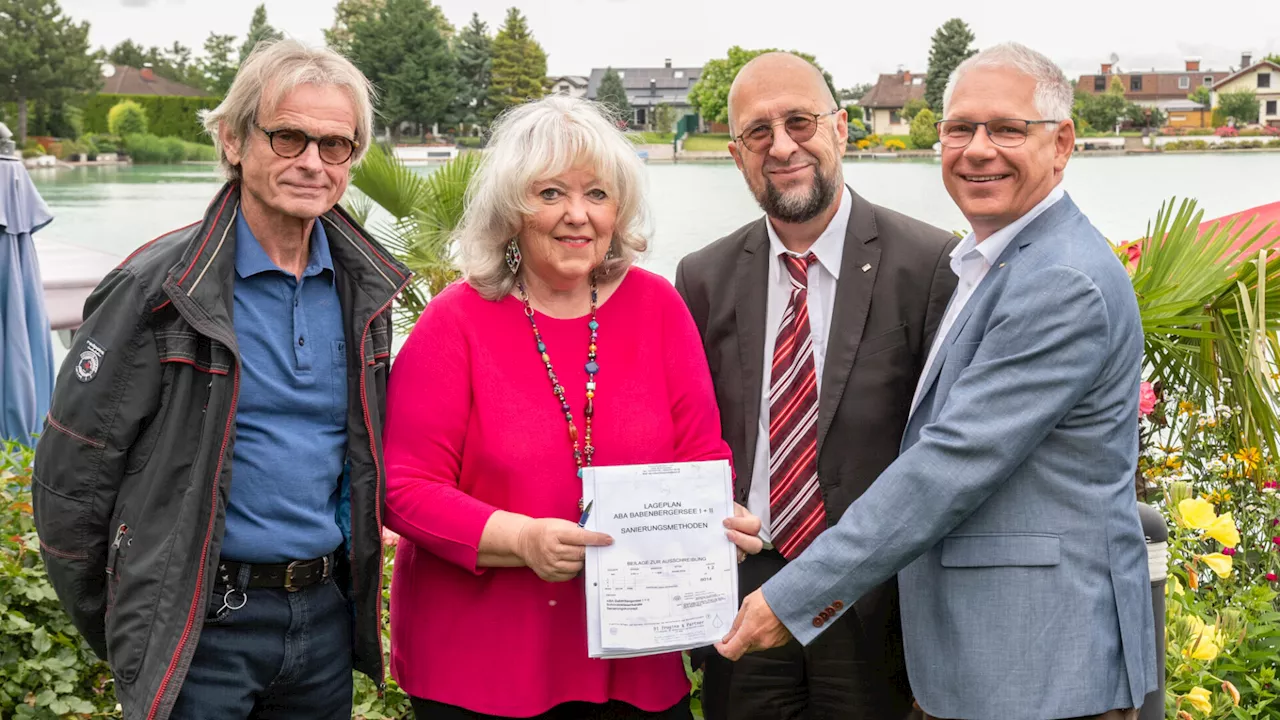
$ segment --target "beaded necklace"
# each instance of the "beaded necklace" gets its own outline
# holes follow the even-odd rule
[[[528,296],[523,283],[517,283],[525,314],[531,325],[538,352],[547,370],[554,394],[566,419],[578,478],[583,477],[583,468],[591,466],[594,449],[592,442],[592,420],[594,413],[593,401],[596,387],[595,376],[599,369],[597,361],[597,333],[599,326],[597,319],[597,287],[594,278],[591,282],[590,320],[588,324],[590,339],[585,367],[588,377],[586,385],[584,413],[584,443],[579,447],[579,434],[574,422],[570,406],[566,400],[563,387],[558,381],[545,343],[541,337]],[[582,510],[580,499],[578,510]]]

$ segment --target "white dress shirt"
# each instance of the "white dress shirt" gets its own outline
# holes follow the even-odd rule
[[[971,231],[950,253],[950,267],[958,278],[958,283],[939,327],[935,335],[912,401],[911,412],[915,410],[924,389],[924,384],[938,352],[956,319],[994,263],[1018,234],[1037,217],[1064,197],[1065,190],[1060,182],[1042,201],[1018,219],[979,242]]]
[[[760,535],[766,544],[770,543],[770,508],[769,439],[771,372],[776,341],[792,290],[790,275],[780,256],[785,253],[801,257],[805,254],[790,253],[783,245],[770,220],[765,217],[771,256],[767,281],[767,306],[758,436],[747,506],[749,511],[761,519],[762,527]],[[842,189],[840,205],[835,215],[808,251],[816,256],[817,262],[808,266],[808,306],[818,393],[821,394],[823,367],[848,223],[851,213],[851,192],[847,187]]]

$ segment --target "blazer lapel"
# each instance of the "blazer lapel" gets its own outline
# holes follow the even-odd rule
[[[763,217],[748,235],[738,261],[734,280],[736,321],[743,385],[743,405],[745,461],[744,466],[737,468],[737,489],[750,488],[757,443],[761,408],[764,361],[763,355],[767,309],[767,283],[770,257],[768,236]]]
[[[872,299],[875,282],[879,267],[880,249],[874,241],[878,235],[872,205],[847,187],[845,191],[851,194],[852,207],[847,227],[833,314],[828,328],[826,352],[819,405],[818,428],[818,456],[821,457],[823,446],[849,378],[863,334]]]

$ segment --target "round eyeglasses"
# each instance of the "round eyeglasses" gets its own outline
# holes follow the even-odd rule
[[[814,136],[820,119],[839,112],[840,108],[823,113],[794,112],[784,118],[753,124],[735,138],[753,153],[764,153],[773,145],[775,125],[781,124],[792,141],[798,144],[806,142]]]
[[[310,143],[316,142],[320,159],[328,165],[342,165],[352,157],[359,143],[354,140],[338,135],[331,135],[319,137],[311,136],[298,129],[284,128],[269,131],[255,122],[255,126],[266,135],[273,151],[280,157],[290,159],[298,157],[305,152]]]
[[[992,143],[998,146],[1008,148],[1018,147],[1025,143],[1032,127],[1038,124],[1058,124],[1059,120],[1030,120],[1002,118],[981,122],[962,120],[943,120],[935,123],[940,143],[945,147],[954,148],[965,148],[971,143],[979,127],[983,127]]]

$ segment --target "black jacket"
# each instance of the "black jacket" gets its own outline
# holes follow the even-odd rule
[[[159,237],[133,254],[106,277],[86,302],[85,321],[59,374],[49,416],[36,449],[33,489],[36,525],[50,579],[62,603],[95,652],[111,665],[116,693],[127,720],[165,720],[174,704],[199,638],[220,549],[230,485],[240,363],[232,318],[238,184],[222,188],[201,222]],[[348,447],[346,467],[351,505],[350,531],[334,572],[354,604],[354,667],[382,684],[384,675],[381,635],[381,519],[385,480],[381,441],[391,340],[390,306],[410,274],[337,207],[320,218],[329,240],[348,347]]]

